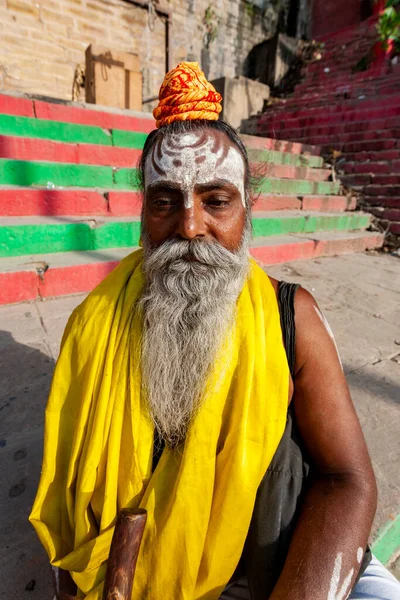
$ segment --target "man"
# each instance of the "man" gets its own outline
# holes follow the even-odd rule
[[[115,518],[122,507],[146,508],[148,517],[135,575],[133,598],[176,600],[265,597],[255,593],[250,570],[234,574],[243,557],[259,490],[283,440],[289,404],[313,469],[281,570],[275,574],[270,600],[342,600],[350,595],[359,574],[376,505],[376,490],[371,465],[334,343],[314,299],[302,289],[295,294],[295,362],[291,376],[284,346],[278,303],[279,285],[250,260],[251,206],[248,157],[239,137],[227,126],[217,120],[221,99],[194,63],[184,63],[166,76],[155,113],[158,127],[147,139],[141,162],[144,197],[142,217],[142,249],[132,254],[74,311],[65,332],[46,413],[46,436],[42,478],[30,518],[55,567],[72,576],[79,597],[100,600]],[[373,561],[349,597],[395,598],[399,588],[394,579]],[[375,568],[384,592],[367,582]],[[264,508],[268,519],[274,514],[272,504]]]

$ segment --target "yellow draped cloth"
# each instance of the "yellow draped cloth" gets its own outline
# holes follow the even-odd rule
[[[152,474],[153,430],[141,392],[140,359],[141,318],[133,308],[143,286],[142,249],[130,254],[87,298],[73,313],[66,328],[46,410],[45,439],[42,475],[30,519],[54,566],[69,570],[78,587],[78,596],[90,600],[101,600],[107,559],[117,513],[124,507],[141,507],[147,509],[148,517],[137,565],[132,598],[136,600],[216,600],[238,565],[248,531],[258,487],[282,436],[286,420],[289,374],[274,289],[265,273],[252,260],[249,277],[237,301],[235,326],[221,348],[201,406],[189,427],[184,447],[176,451],[165,448],[157,467]]]

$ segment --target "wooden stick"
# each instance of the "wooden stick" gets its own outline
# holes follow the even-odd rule
[[[142,537],[147,517],[147,512],[142,509],[122,509],[119,514],[117,520],[111,544],[107,567],[103,593],[103,600],[131,600],[134,575]]]

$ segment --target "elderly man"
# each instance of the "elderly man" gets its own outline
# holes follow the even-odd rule
[[[220,598],[249,598],[279,600],[341,600],[349,598],[399,599],[399,585],[366,550],[376,503],[376,487],[371,465],[330,330],[314,299],[307,292],[272,280],[248,257],[251,234],[251,204],[248,157],[239,136],[224,123],[217,121],[221,99],[194,63],[184,63],[166,76],[155,113],[158,128],[147,139],[140,166],[144,191],[142,222],[142,248],[129,256],[73,312],[65,332],[47,409],[43,473],[30,519],[63,583],[68,576],[71,593],[88,600],[100,600],[113,528],[121,508],[146,508],[148,516],[135,574],[133,598],[155,600],[216,600]]]

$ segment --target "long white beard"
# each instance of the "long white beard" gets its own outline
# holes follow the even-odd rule
[[[215,242],[169,240],[153,250],[145,233],[143,234],[145,287],[138,306],[143,312],[143,331],[141,355],[143,390],[146,396],[150,413],[160,438],[170,447],[177,447],[185,438],[190,420],[197,409],[204,394],[208,375],[219,348],[233,323],[236,301],[247,277],[249,265],[249,246],[251,226],[247,223],[240,249],[234,254]]]

